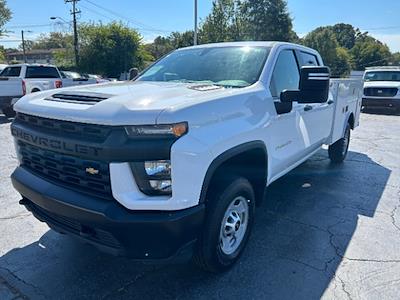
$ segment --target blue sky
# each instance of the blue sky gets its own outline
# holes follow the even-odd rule
[[[400,0],[289,0],[288,7],[294,22],[294,29],[301,37],[318,26],[334,24],[340,22],[349,23],[364,30],[368,30],[371,34],[389,45],[392,51],[400,51]],[[139,29],[145,41],[149,41],[158,35],[166,35],[171,31],[181,31],[193,28],[193,0],[80,0],[78,6],[82,12],[79,21],[97,21],[108,22],[112,20],[121,20],[131,26]],[[21,29],[33,31],[25,34],[27,39],[34,39],[41,33],[55,30],[70,31],[70,25],[57,21],[51,21],[50,16],[57,16],[69,21],[71,17],[69,13],[71,5],[65,4],[63,0],[7,0],[8,4],[13,13],[13,19],[5,26],[10,32],[7,37],[1,37],[0,44],[9,47],[19,45],[20,33]],[[210,11],[212,4],[212,0],[199,0],[199,18],[203,20]]]

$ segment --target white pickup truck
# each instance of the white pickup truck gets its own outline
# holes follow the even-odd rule
[[[349,80],[330,80],[329,72],[317,51],[299,45],[277,42],[238,42],[203,45],[176,50],[145,70],[135,81],[69,88],[25,96],[15,106],[17,115],[11,126],[20,163],[12,175],[13,185],[22,196],[21,204],[56,231],[80,238],[109,253],[152,261],[192,257],[205,271],[220,272],[232,266],[244,249],[252,228],[256,207],[261,204],[270,184],[306,160],[324,145],[329,145],[329,156],[335,164],[345,160],[350,140],[350,130],[359,125],[361,82]]]
[[[362,107],[363,111],[373,110],[390,111],[400,113],[400,66],[384,66],[380,67],[374,67],[366,68],[364,76],[364,89],[362,103]]]
[[[4,113],[6,117],[11,117],[15,115],[13,108],[13,106],[23,95],[57,88],[86,84],[92,84],[97,83],[96,80],[81,79],[81,78],[78,79],[63,77],[57,67],[51,65],[29,64],[8,65],[0,74],[0,110]]]

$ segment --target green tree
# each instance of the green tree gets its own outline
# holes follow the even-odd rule
[[[4,35],[4,30],[3,28],[6,23],[11,19],[12,15],[11,11],[9,9],[5,0],[0,0],[0,36]]]
[[[174,49],[169,38],[167,37],[157,36],[152,43],[147,44],[144,46],[147,52],[148,52],[156,59],[157,59],[168,53]]]
[[[327,28],[331,29],[334,34],[339,45],[339,46],[344,48],[349,49],[353,48],[356,40],[357,32],[359,32],[353,26],[349,24],[340,23],[333,26],[328,26]]]
[[[206,18],[200,29],[199,35],[201,43],[236,41],[243,39],[243,18],[242,9],[243,5],[241,1],[227,0],[215,0],[213,3],[212,11]]]
[[[384,65],[388,64],[392,59],[392,55],[387,45],[386,45],[372,37],[367,35],[367,32],[358,36],[355,43],[354,47],[350,50],[351,58],[352,56],[353,67],[357,70],[363,70],[367,67],[375,66]]]
[[[31,48],[34,49],[53,49],[68,48],[73,46],[73,38],[72,34],[59,32],[51,32],[48,34],[41,34],[37,40],[33,43]]]
[[[3,62],[6,60],[5,53],[6,55],[6,49],[4,48],[5,47],[0,45],[0,61]]]
[[[320,27],[306,35],[303,41],[306,46],[314,49],[318,51],[321,55],[324,61],[327,66],[331,66],[335,63],[336,55],[336,49],[339,45],[332,31],[325,27]]]
[[[293,30],[292,20],[288,11],[286,0],[247,0],[242,2],[241,7],[243,16],[244,32],[245,39],[252,40],[279,41],[292,41],[297,39],[297,36]]]
[[[143,49],[140,48],[142,38],[138,32],[120,23],[114,22],[106,25],[100,24],[84,24],[80,26],[80,67],[82,71],[96,73],[113,77],[117,77],[123,72],[128,70],[132,67],[142,68],[144,66]]]
[[[395,52],[397,53],[393,53],[391,60],[391,64],[393,65],[400,66],[400,52]]]
[[[168,38],[170,41],[170,43],[173,48],[174,49],[191,46],[193,45],[193,41],[194,33],[193,31],[186,31],[182,33],[178,32],[173,32]]]
[[[193,31],[186,31],[182,33],[178,32],[173,32],[167,37],[158,36],[153,42],[144,46],[144,50],[145,50],[154,58],[152,59],[157,59],[161,57],[175,49],[184,47],[193,46],[193,35],[194,35]]]
[[[34,42],[35,41],[29,40],[25,40],[25,50],[31,50],[33,48]],[[22,43],[18,46],[18,50],[22,51],[23,49],[23,45]]]
[[[347,49],[342,47],[338,47],[337,49],[336,47],[336,57],[334,62],[331,66],[331,72],[333,76],[341,77],[348,76],[351,70],[351,57],[348,50]]]

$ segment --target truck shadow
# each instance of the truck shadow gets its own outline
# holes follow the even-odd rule
[[[325,149],[318,154],[270,186],[264,204],[258,208],[256,224],[247,249],[239,262],[233,269],[222,275],[211,275],[198,270],[190,264],[154,266],[146,265],[125,259],[112,257],[101,253],[93,248],[51,231],[46,232],[38,241],[25,247],[12,250],[0,258],[0,265],[13,272],[15,276],[35,287],[35,294],[26,296],[34,298],[44,295],[49,298],[117,298],[126,299],[191,298],[216,298],[313,299],[319,299],[330,284],[356,229],[359,215],[373,218],[391,171],[377,163],[364,154],[351,152],[346,162],[341,165],[330,165]]]
[[[0,124],[11,123],[13,119],[5,117],[5,116],[0,114]]]
[[[373,115],[377,115],[400,116],[400,111],[389,110],[385,110],[379,109],[381,110],[373,109],[369,109],[367,110],[363,110],[362,113],[367,114]]]

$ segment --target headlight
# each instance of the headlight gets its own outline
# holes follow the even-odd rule
[[[176,137],[177,138],[182,136],[187,133],[188,129],[188,125],[185,121],[181,123],[172,124],[154,125],[132,126],[126,126],[125,129],[129,137],[134,138],[148,136]]]
[[[161,160],[157,161],[134,162],[130,164],[136,181],[140,190],[144,193],[150,195],[167,195],[171,194],[172,190],[171,171],[171,164],[170,160]]]

